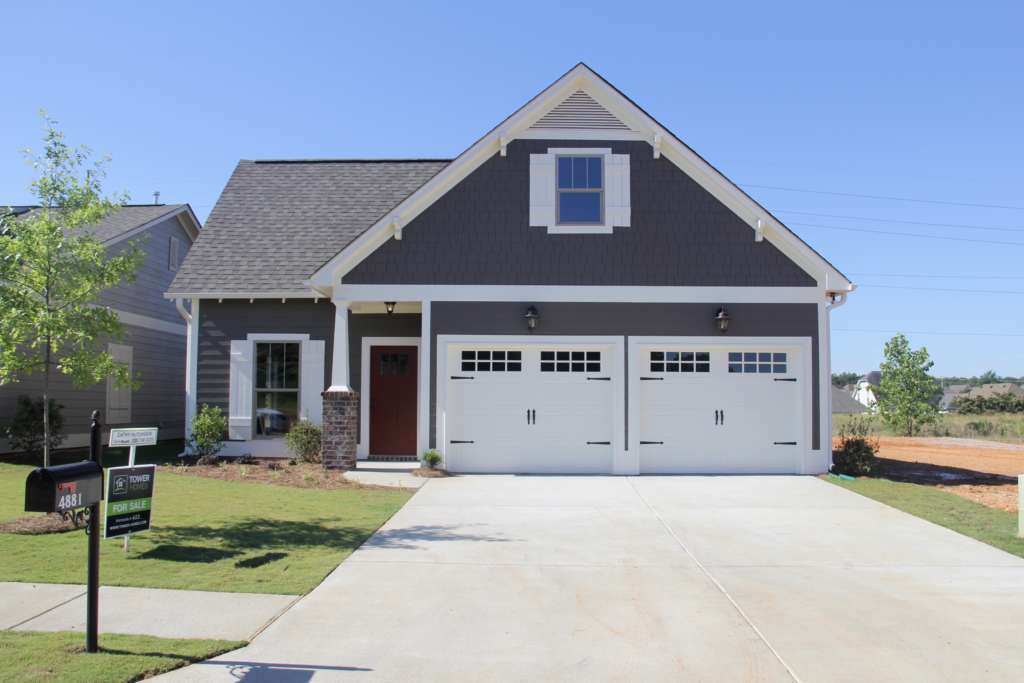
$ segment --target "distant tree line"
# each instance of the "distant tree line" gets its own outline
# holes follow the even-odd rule
[[[1009,413],[1024,413],[1024,397],[1008,393],[987,397],[980,397],[960,396],[954,400],[951,407],[956,412],[964,414]]]

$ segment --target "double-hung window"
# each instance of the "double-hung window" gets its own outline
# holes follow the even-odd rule
[[[300,379],[300,342],[256,342],[255,347],[255,407],[256,435],[261,436],[272,436],[286,434],[298,419],[299,413]]]
[[[604,209],[603,156],[557,156],[557,225],[601,225],[604,221]]]

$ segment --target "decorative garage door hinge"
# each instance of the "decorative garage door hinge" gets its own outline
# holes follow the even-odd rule
[[[475,441],[471,440],[450,440],[449,443],[452,444],[471,444],[475,443]]]
[[[777,441],[772,443],[774,444],[772,445],[797,445],[797,441],[787,441],[783,442]]]
[[[797,378],[774,378],[774,381],[779,382],[797,382]]]
[[[450,379],[453,380],[470,380],[475,379],[474,377],[470,376],[451,376]]]
[[[643,381],[664,381],[664,377],[641,377],[640,380]]]
[[[612,379],[609,377],[587,377],[586,379],[589,381],[609,381]]]
[[[611,441],[587,441],[586,444],[589,445],[610,445]]]
[[[641,440],[639,445],[662,445],[665,443],[662,441],[647,441]]]

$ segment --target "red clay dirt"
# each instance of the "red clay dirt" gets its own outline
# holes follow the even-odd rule
[[[883,471],[882,476],[894,480],[931,485],[987,506],[1012,512],[1018,511],[1018,497],[1017,474],[1024,474],[1024,446],[972,439],[946,438],[879,437],[879,455]]]

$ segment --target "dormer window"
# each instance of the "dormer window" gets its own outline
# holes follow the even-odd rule
[[[557,156],[557,225],[603,225],[604,204],[603,156]]]
[[[529,204],[529,225],[546,227],[548,234],[612,234],[614,227],[628,227],[630,223],[630,154],[616,154],[609,148],[566,147],[548,149],[546,154],[530,154]]]

